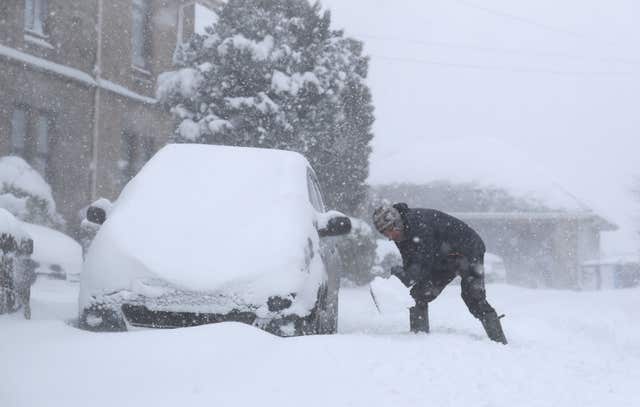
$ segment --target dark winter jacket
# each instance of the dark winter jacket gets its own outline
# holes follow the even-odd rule
[[[447,261],[454,257],[464,256],[472,263],[482,262],[485,250],[485,246],[481,238],[474,230],[461,220],[440,211],[432,209],[410,208],[405,203],[398,203],[393,206],[400,212],[405,226],[404,233],[405,240],[396,243],[403,259],[403,272],[398,276],[407,287],[418,281],[428,279],[445,270]]]

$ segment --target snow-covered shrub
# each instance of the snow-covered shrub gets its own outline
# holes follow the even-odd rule
[[[51,192],[51,188],[37,171],[21,158],[14,156],[0,157],[0,207],[5,209],[19,219],[27,222],[55,228],[60,228],[65,224],[61,215],[57,212],[55,203]]]
[[[373,268],[376,254],[376,243],[372,228],[366,223],[359,219],[351,218],[352,228],[349,234],[339,238],[338,243],[338,248],[342,260],[343,268],[343,273],[342,278],[356,285],[361,285],[366,284],[373,280],[379,274],[377,269]]]
[[[206,29],[206,35],[194,35],[188,43],[177,50],[174,59],[177,71],[162,73],[158,80],[157,96],[171,111],[178,122],[173,138],[174,142],[203,143],[285,149],[299,152],[306,156],[316,172],[330,207],[352,214],[366,195],[364,182],[367,177],[373,114],[370,92],[365,82],[368,69],[368,58],[362,55],[363,43],[343,36],[343,32],[331,29],[330,13],[305,0],[275,0],[271,1],[229,0],[221,7],[217,22]]]
[[[506,282],[506,270],[505,266],[504,261],[501,257],[496,255],[492,253],[487,252],[484,256],[484,270],[485,282],[487,283]]]
[[[386,239],[378,239],[376,242],[376,260],[375,265],[381,269],[384,276],[392,275],[392,268],[402,266],[402,259],[398,249],[394,242]]]

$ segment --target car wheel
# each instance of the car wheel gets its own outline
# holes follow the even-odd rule
[[[337,295],[331,295],[330,289],[328,284],[324,284],[319,288],[318,298],[315,315],[315,334],[333,334],[337,332],[338,302]]]
[[[339,306],[340,277],[341,273],[337,271],[329,274],[327,283],[326,294],[325,317],[324,321],[325,325],[323,329],[323,334],[334,334],[338,332]],[[335,270],[339,270],[337,266]]]
[[[89,307],[84,309],[80,316],[79,323],[80,328],[92,331],[102,332],[103,331],[126,331],[127,329],[124,319],[120,311],[104,304],[94,304]]]

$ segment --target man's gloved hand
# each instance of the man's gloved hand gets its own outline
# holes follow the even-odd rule
[[[405,267],[399,266],[395,266],[391,268],[391,275],[396,276],[406,287],[410,287],[414,282],[404,268]]]
[[[425,306],[434,299],[435,299],[441,290],[434,289],[433,283],[423,280],[419,281],[411,287],[410,292],[411,297],[415,300],[417,306]]]
[[[396,275],[404,273],[404,269],[402,266],[396,265],[398,266],[392,266],[390,270],[390,274],[392,275]]]

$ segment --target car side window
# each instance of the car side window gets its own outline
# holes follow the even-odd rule
[[[307,169],[307,181],[308,187],[309,199],[312,205],[318,212],[323,213],[325,212],[325,209],[322,197],[317,179],[315,175],[311,169]]]

